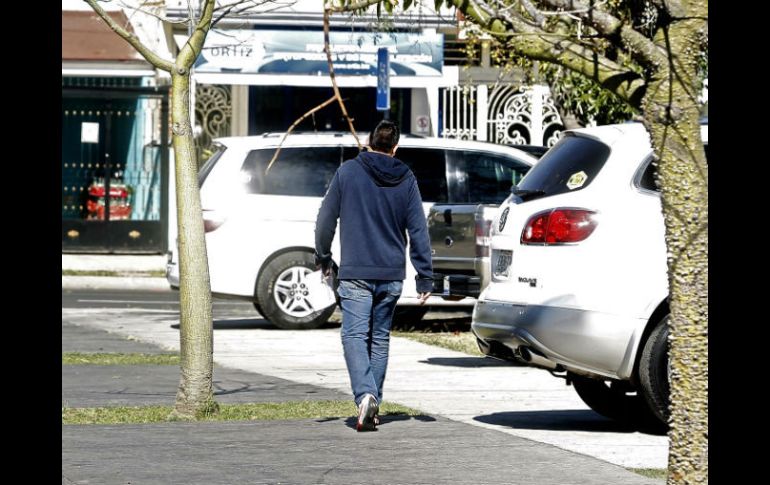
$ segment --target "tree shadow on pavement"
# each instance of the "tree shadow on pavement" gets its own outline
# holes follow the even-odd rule
[[[220,380],[213,380],[212,384],[214,392],[213,391],[214,396],[221,396],[242,393],[252,392],[259,389],[250,384],[231,380],[226,381],[226,383]],[[230,387],[233,385],[238,385],[238,387]]]
[[[638,426],[606,418],[591,410],[584,410],[521,411],[503,412],[474,417],[474,420],[484,423],[520,429],[567,431],[610,432],[627,433],[640,432],[653,435],[666,435],[665,431],[658,429],[653,429],[647,426]]]
[[[419,362],[433,365],[459,367],[470,368],[493,367],[507,367],[522,366],[515,363],[502,361],[495,359],[483,357],[460,357],[456,358],[452,357],[431,357]]]

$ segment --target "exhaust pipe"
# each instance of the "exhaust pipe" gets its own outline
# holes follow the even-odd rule
[[[556,370],[559,365],[532,351],[527,347],[522,346],[517,349],[519,354],[524,361],[528,364],[539,367],[545,368],[551,370]]]
[[[521,362],[519,360],[511,349],[504,345],[496,341],[491,341],[485,342],[477,337],[477,345],[479,349],[485,356],[508,362],[519,363]]]

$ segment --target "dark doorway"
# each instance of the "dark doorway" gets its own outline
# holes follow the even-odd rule
[[[250,86],[249,91],[249,135],[256,135],[268,132],[284,132],[303,114],[327,100],[334,94],[332,88],[297,87],[291,86]],[[356,131],[366,135],[383,117],[383,112],[376,111],[376,88],[341,88],[340,92],[345,102],[346,109],[353,120]],[[349,131],[348,124],[342,115],[339,105],[334,102],[305,119],[295,128],[293,132],[324,131]],[[409,132],[411,111],[411,89],[391,89],[391,107],[389,118],[397,123],[404,132]]]
[[[168,98],[166,90],[136,87],[96,89],[68,87],[62,90],[62,252],[137,253],[162,253],[167,247],[168,127]]]

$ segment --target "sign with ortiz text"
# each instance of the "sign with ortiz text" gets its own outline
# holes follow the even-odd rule
[[[328,75],[328,66],[322,31],[250,30],[229,30],[215,29],[208,34],[203,50],[194,67],[197,72],[225,73],[309,75],[318,76]],[[334,69],[336,75],[378,75],[378,49],[384,47],[389,51],[390,76],[441,76],[443,60],[443,33],[379,33],[330,31],[330,44]],[[179,36],[175,38],[181,47],[186,40],[186,36]]]

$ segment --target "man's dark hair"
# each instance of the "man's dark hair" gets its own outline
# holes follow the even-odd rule
[[[369,146],[373,149],[380,152],[389,153],[392,151],[393,147],[397,145],[399,140],[400,135],[398,127],[394,122],[387,120],[383,120],[373,129],[369,136]]]

